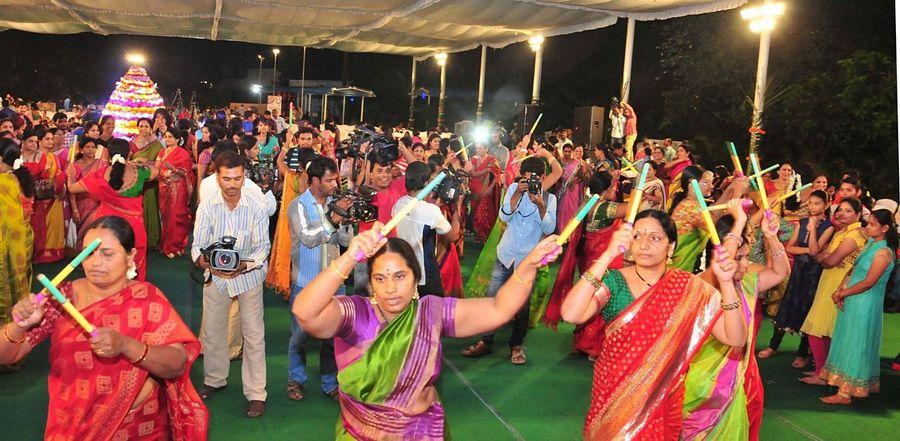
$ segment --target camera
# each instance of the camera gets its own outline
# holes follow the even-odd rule
[[[285,155],[285,163],[288,168],[296,172],[304,171],[307,164],[319,155],[311,148],[290,148]],[[277,171],[277,167],[273,168]]]
[[[373,202],[377,194],[377,190],[367,185],[362,185],[354,192],[352,191],[337,193],[333,196],[332,201],[328,207],[328,214],[334,213],[344,218],[346,223],[373,222],[378,218],[378,207],[374,206]],[[346,210],[339,207],[336,203],[338,199],[348,198],[351,200],[351,204]]]
[[[359,126],[349,135],[348,139],[341,142],[341,147],[335,151],[336,157],[340,160],[349,158],[362,159],[368,159],[383,164],[395,161],[399,158],[399,150],[395,141],[383,135],[377,134],[372,128],[365,126]],[[365,158],[363,158],[362,145],[367,142],[371,143]]]
[[[537,195],[541,194],[543,185],[543,181],[541,177],[533,173],[529,178],[525,179],[521,177],[520,182],[525,182],[527,186],[527,190],[529,194]]]
[[[218,241],[201,250],[201,254],[205,257],[210,266],[210,269],[223,272],[231,272],[236,271],[240,264],[240,256],[238,252],[233,249],[236,243],[236,238],[229,236],[224,236]]]
[[[439,183],[434,192],[437,197],[443,202],[447,204],[452,204],[456,202],[460,196],[466,197],[471,193],[466,190],[469,178],[466,172],[448,169],[443,171],[448,175]]]

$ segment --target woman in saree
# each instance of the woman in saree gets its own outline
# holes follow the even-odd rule
[[[134,270],[135,236],[128,222],[114,215],[97,219],[84,238],[88,241],[101,240],[101,246],[83,261],[86,278],[63,282],[58,288],[97,330],[94,336],[87,335],[56,301],[29,295],[18,302],[12,312],[14,321],[5,325],[0,343],[0,363],[7,364],[23,358],[44,340],[50,339],[49,403],[45,439],[100,440],[147,439],[206,440],[209,413],[194,389],[189,377],[191,365],[199,353],[201,345],[161,291],[152,284],[130,280]]]
[[[448,435],[443,408],[435,386],[440,374],[442,336],[459,338],[476,335],[498,328],[510,320],[528,299],[540,262],[546,255],[551,262],[558,256],[553,235],[541,241],[517,268],[516,272],[494,298],[460,299],[450,297],[424,296],[420,299],[416,288],[422,275],[416,256],[409,244],[398,238],[385,239],[378,234],[383,224],[376,222],[373,228],[354,237],[347,250],[300,292],[292,307],[293,314],[305,331],[318,338],[333,338],[338,369],[340,416],[336,429],[336,439],[344,440],[444,440]],[[369,269],[371,296],[333,296],[355,266],[357,254],[366,256]]]
[[[765,220],[762,228],[771,265],[752,264],[748,258],[751,249],[743,237],[747,217],[738,198],[728,202],[728,215],[721,217],[715,226],[726,251],[735,257],[738,269],[731,282],[739,296],[743,318],[748,328],[746,344],[742,347],[730,347],[713,338],[708,338],[692,360],[686,376],[681,440],[715,439],[732,440],[758,440],[762,420],[764,391],[757,363],[754,354],[757,299],[759,293],[776,286],[788,276],[790,268],[786,252],[777,234],[780,224],[777,214]],[[712,271],[708,269],[699,276],[721,291],[721,286]],[[711,243],[708,247],[709,256],[714,253]]]
[[[560,266],[542,322],[555,330],[561,318],[561,307],[574,282],[576,267],[579,274],[587,270],[606,251],[613,234],[627,212],[628,204],[615,202],[616,182],[611,174],[605,171],[594,173],[588,182],[588,187],[591,194],[600,194],[600,199],[582,223],[576,229],[570,238]],[[574,332],[573,349],[588,355],[593,360],[599,355],[603,336],[604,321],[602,316],[598,315],[585,323],[577,325]],[[609,265],[610,270],[622,268],[624,261],[620,254]]]
[[[671,161],[667,162],[664,166],[666,173],[665,180],[670,183],[667,193],[670,197],[672,201],[670,206],[666,206],[666,210],[670,210],[676,205],[674,202],[676,195],[682,191],[691,191],[686,187],[682,187],[682,182],[686,182],[682,178],[682,173],[689,167],[693,166],[693,157],[691,153],[691,147],[686,144],[682,144],[677,149],[675,158]]]
[[[291,260],[290,255],[291,242],[290,235],[290,226],[288,220],[288,209],[293,199],[307,191],[308,185],[307,176],[304,172],[302,167],[296,171],[289,168],[285,162],[286,152],[301,146],[294,146],[281,150],[277,160],[277,165],[283,180],[281,202],[272,243],[269,265],[269,271],[266,277],[265,284],[286,300],[290,297]],[[312,129],[306,129],[297,134],[298,142],[302,143],[304,149],[308,150],[310,155],[315,154],[311,148],[313,137]],[[313,158],[307,155],[303,164]]]
[[[557,232],[561,232],[576,213],[580,207],[585,186],[584,182],[589,176],[587,173],[589,169],[584,162],[579,159],[574,158],[574,145],[566,143],[562,147],[563,154],[560,162],[563,168],[563,173],[558,191],[557,198],[559,205],[557,211]]]
[[[156,160],[159,154],[163,150],[164,146],[151,130],[151,121],[146,118],[140,118],[137,123],[138,135],[131,142],[131,149],[132,153],[130,159],[137,164],[146,164],[153,167],[152,162]],[[157,248],[160,238],[160,220],[158,194],[158,185],[156,181],[148,181],[143,188],[143,218],[147,248]]]
[[[24,133],[21,148],[21,156],[24,161],[24,166],[30,172],[35,183],[35,194],[32,214],[30,221],[34,235],[33,258],[33,263],[46,263],[59,261],[64,257],[65,239],[65,227],[63,211],[63,200],[65,192],[65,178],[64,171],[60,169],[55,155],[43,152],[38,146],[39,140],[43,142],[52,142],[52,135],[44,129],[39,128],[35,131],[28,130]]]
[[[824,269],[820,277],[811,308],[800,329],[808,338],[815,365],[814,371],[804,372],[807,376],[799,380],[804,383],[816,385],[827,385],[826,381],[819,376],[827,360],[837,312],[832,296],[839,288],[845,277],[850,271],[863,246],[866,242],[865,230],[860,221],[862,206],[858,200],[853,198],[845,198],[839,204],[833,216],[835,230],[827,246],[813,237],[815,230],[810,230],[810,253]]]
[[[711,266],[722,289],[718,291],[698,277],[677,268],[666,268],[667,256],[674,251],[677,234],[673,221],[663,211],[647,210],[637,214],[634,226],[624,222],[614,234],[608,248],[580,278],[562,304],[562,318],[569,322],[581,325],[600,313],[607,322],[604,341],[594,368],[592,397],[584,428],[584,438],[590,440],[608,439],[613,436],[625,439],[679,440],[683,424],[684,377],[694,357],[710,334],[726,346],[740,348],[746,344],[748,334],[739,296],[732,281],[738,266],[726,251],[717,250]],[[607,269],[623,249],[630,252],[636,264],[620,270]]]
[[[470,188],[473,195],[472,208],[473,217],[472,224],[476,241],[484,243],[497,219],[499,208],[501,188],[501,169],[496,158],[488,154],[487,147],[480,143],[475,143],[476,151],[472,159],[474,169],[470,181]]]
[[[106,143],[107,142],[114,137],[114,133],[116,126],[116,122],[115,118],[111,115],[104,115],[99,122],[100,133],[98,137],[101,140]]]
[[[119,216],[126,220],[134,231],[135,241],[135,261],[138,281],[145,281],[147,268],[147,236],[143,227],[142,192],[147,181],[156,180],[158,169],[127,162],[126,158],[130,150],[128,142],[122,139],[115,138],[110,141],[108,148],[109,166],[103,167],[77,181],[69,180],[69,191],[74,194],[88,193],[100,200],[100,204],[94,213],[94,219],[106,216]]]
[[[98,149],[98,139],[85,137],[80,140],[73,158],[73,162],[69,163],[66,174],[67,180],[76,182],[105,165],[104,161],[96,156]],[[93,215],[99,204],[99,200],[86,193],[73,194],[69,192],[69,201],[71,209],[72,218],[77,228],[77,240],[75,249],[82,249],[83,238],[87,228],[94,219]]]
[[[161,226],[161,238],[159,244],[159,249],[167,258],[172,259],[183,255],[188,242],[188,236],[192,228],[192,214],[189,206],[194,186],[192,168],[193,163],[189,152],[183,148],[185,141],[184,135],[177,130],[169,128],[165,132],[163,140],[166,145],[160,152],[155,162],[159,172],[159,195]]]
[[[19,146],[9,139],[0,139],[0,210],[3,214],[0,218],[0,323],[8,322],[12,305],[30,292],[32,273],[32,256],[33,234],[29,220],[31,214],[34,185],[32,177],[28,170],[23,167]]]
[[[887,284],[894,266],[898,240],[892,212],[882,209],[871,212],[865,229],[869,238],[842,287],[832,294],[832,300],[838,308],[833,337],[827,361],[819,374],[829,385],[838,387],[838,391],[833,395],[821,398],[824,403],[849,405],[854,398],[861,399],[880,391],[879,377],[881,368],[880,351],[882,338],[884,298]]]
[[[709,236],[702,218],[699,204],[694,193],[690,188],[690,181],[696,179],[705,198],[711,191],[713,174],[696,166],[688,166],[680,174],[679,190],[672,199],[671,217],[677,227],[678,239],[672,259],[672,266],[692,273],[697,268],[700,257],[705,249]]]

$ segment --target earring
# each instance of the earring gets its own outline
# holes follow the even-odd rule
[[[419,293],[417,289],[418,288],[416,288],[412,297],[412,300],[418,300],[420,298]]]
[[[130,280],[136,279],[137,275],[136,266],[134,262],[131,262],[128,269],[126,273],[126,278]]]
[[[369,299],[369,303],[370,302],[372,306],[377,306],[378,303],[376,297],[373,295],[371,295]]]

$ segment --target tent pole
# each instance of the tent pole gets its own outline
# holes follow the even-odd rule
[[[634,42],[635,24],[635,20],[632,18],[628,18],[627,24],[626,43],[624,56],[621,95],[622,102],[627,102],[630,94],[630,85]]]
[[[410,90],[410,102],[409,109],[408,126],[411,130],[414,126],[415,120],[415,102],[416,80],[416,71],[417,63],[415,57],[412,57],[411,83]]]
[[[486,68],[487,50],[487,46],[483,44],[482,46],[478,91],[476,114],[476,124],[481,124],[483,117],[484,92],[485,86]]]

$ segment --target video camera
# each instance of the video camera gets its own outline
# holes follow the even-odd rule
[[[205,257],[210,266],[210,269],[223,272],[232,272],[238,269],[240,262],[240,256],[238,252],[233,249],[236,243],[236,238],[229,236],[224,236],[218,241],[201,250],[201,254]]]
[[[373,222],[378,218],[378,208],[372,204],[378,191],[368,185],[362,185],[355,191],[349,191],[334,194],[331,202],[328,207],[329,214],[334,213],[344,218],[345,223]],[[351,204],[346,210],[338,206],[335,202],[346,197],[351,200]]]
[[[307,164],[319,155],[312,148],[290,148],[285,155],[285,163],[288,168],[296,172],[304,171]]]
[[[442,172],[448,174],[438,185],[434,191],[435,195],[443,202],[447,204],[455,204],[460,196],[465,198],[469,196],[470,192],[468,189],[469,178],[468,174],[463,171],[446,169]]]
[[[358,126],[349,136],[349,138],[341,142],[341,147],[335,151],[336,157],[340,160],[350,158],[371,160],[380,164],[384,164],[395,161],[399,158],[399,148],[394,140],[383,135],[377,134],[371,127],[363,126]],[[370,144],[367,153],[362,154],[362,144],[367,142]]]

